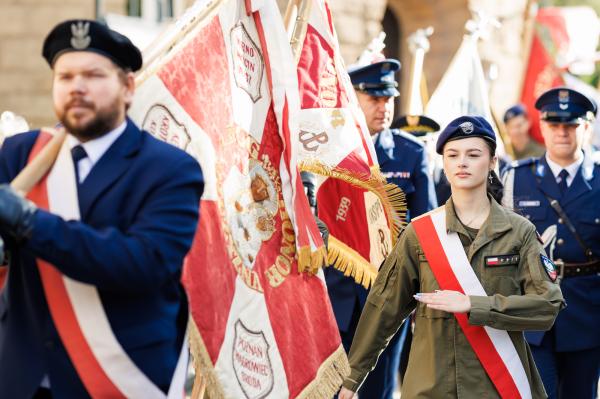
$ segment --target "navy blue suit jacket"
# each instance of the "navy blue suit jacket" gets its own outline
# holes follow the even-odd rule
[[[410,217],[416,217],[437,207],[436,196],[432,178],[429,174],[426,151],[423,144],[411,135],[396,129],[389,129],[380,132],[375,140],[374,144],[381,171],[389,183],[395,184],[405,193]],[[348,331],[354,310],[356,305],[363,307],[369,292],[363,287],[333,268],[325,268],[325,274],[328,291],[338,326],[341,331]]]
[[[199,201],[204,186],[200,166],[192,157],[139,129],[129,120],[126,129],[94,166],[79,188],[80,221],[67,221],[42,209],[35,213],[32,238],[25,243],[15,244],[6,237],[10,258],[8,282],[0,297],[0,398],[29,398],[39,386],[44,375],[49,375],[52,393],[55,398],[78,398],[88,396],[62,344],[49,313],[35,261],[36,257],[49,262],[70,278],[96,286],[117,339],[136,365],[160,388],[167,390],[175,367],[187,322],[187,301],[180,282],[182,261],[191,245],[197,224]],[[26,164],[28,156],[39,132],[33,131],[8,138],[0,150],[0,183],[10,182]]]
[[[511,206],[534,223],[538,231],[541,235],[551,226],[556,226],[557,232],[556,236],[546,248],[548,255],[554,259],[560,259],[567,263],[587,262],[584,252],[573,235],[551,207],[548,198],[558,200],[561,206],[586,244],[590,246],[594,258],[600,258],[600,170],[600,166],[587,156],[566,192],[562,195],[551,170],[544,156],[515,162],[504,173],[506,205]],[[600,346],[600,276],[593,275],[567,278],[561,282],[561,289],[567,305],[558,315],[552,330],[556,351],[577,351]],[[539,346],[546,332],[527,332],[526,337],[531,344]]]

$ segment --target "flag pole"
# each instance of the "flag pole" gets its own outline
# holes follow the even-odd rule
[[[310,14],[313,0],[300,0],[298,7],[298,13],[292,32],[291,36],[290,43],[296,64],[298,63],[302,51],[304,40],[306,36],[308,21]]]
[[[523,57],[524,61],[521,70],[520,79],[518,87],[519,98],[521,98],[531,55],[531,51],[535,30],[535,19],[537,15],[538,5],[537,0],[527,0],[527,1],[524,13],[524,24],[522,38],[522,43]]]
[[[26,195],[46,174],[50,169],[54,163],[57,157],[64,140],[66,136],[66,132],[64,128],[58,129],[45,128],[41,130],[54,134],[52,138],[44,147],[32,161],[28,163],[16,177],[10,182],[11,187],[22,195]]]
[[[290,24],[293,18],[294,20],[297,15],[297,13],[299,0],[289,0],[286,9],[284,16],[284,24],[286,31],[290,32]]]

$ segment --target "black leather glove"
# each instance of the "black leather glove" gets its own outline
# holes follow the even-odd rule
[[[33,225],[33,218],[37,208],[32,202],[20,196],[7,184],[2,184],[0,187],[0,229],[18,241],[26,240],[31,236]]]

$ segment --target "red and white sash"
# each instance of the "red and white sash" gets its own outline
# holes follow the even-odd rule
[[[472,268],[457,233],[446,231],[446,214],[443,206],[433,211],[413,220],[413,225],[419,241],[433,273],[441,289],[458,291],[466,295],[481,296],[488,296]],[[487,326],[475,326],[469,324],[467,314],[454,313],[455,317],[485,370],[502,398],[522,398],[526,399],[532,397],[530,385],[523,365],[507,331],[495,329]]]
[[[76,281],[64,275],[52,265],[38,258],[37,262],[45,294],[52,318],[68,354],[78,374],[91,397],[96,398],[183,398],[185,377],[188,360],[187,337],[184,342],[168,394],[166,395],[135,365],[118,341],[112,329],[95,286]],[[27,197],[39,206],[67,220],[79,220],[80,216],[74,167],[69,148],[66,139],[49,174],[35,186]],[[30,154],[29,163],[35,157],[52,136],[42,131]]]

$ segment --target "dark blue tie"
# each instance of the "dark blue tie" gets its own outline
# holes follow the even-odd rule
[[[84,148],[80,145],[77,145],[71,149],[71,152],[75,168],[76,182],[78,186],[80,183],[79,175],[78,166],[79,161],[87,157],[87,154]]]
[[[562,169],[559,174],[558,177],[559,179],[558,184],[561,195],[564,195],[567,189],[567,178],[570,174],[564,169]]]

